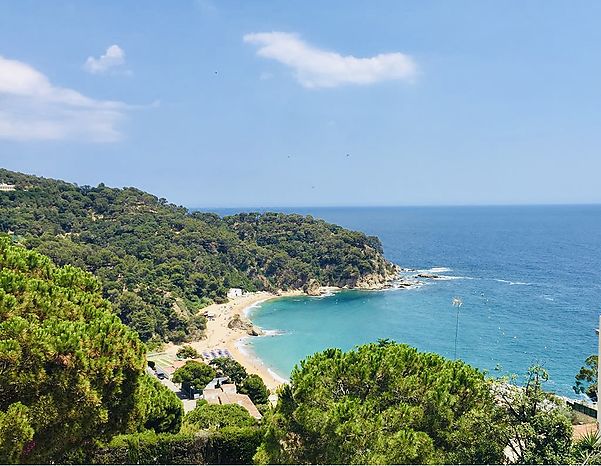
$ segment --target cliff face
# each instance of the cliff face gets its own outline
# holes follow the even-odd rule
[[[388,261],[382,256],[379,257],[381,264],[377,272],[369,273],[361,276],[353,283],[349,283],[349,287],[364,289],[379,289],[387,287],[391,281],[397,278],[400,271],[400,267]]]

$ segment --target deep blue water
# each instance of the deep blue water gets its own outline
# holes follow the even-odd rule
[[[457,357],[493,374],[508,373],[523,374],[532,363],[542,363],[551,374],[548,389],[567,396],[574,396],[572,389],[575,375],[586,357],[596,351],[595,329],[601,309],[601,206],[528,206],[521,207],[333,208],[301,208],[283,210],[310,214],[342,226],[378,236],[383,244],[386,257],[399,265],[418,269],[444,268],[448,280],[432,281],[417,289],[376,292],[347,291],[325,298],[287,298],[267,302],[251,313],[252,320],[262,328],[282,331],[279,335],[250,339],[249,344],[254,352],[279,374],[287,376],[294,365],[305,356],[328,347],[347,349],[362,343],[388,338],[453,358],[456,310],[450,305],[453,297],[460,297],[464,304],[460,309]],[[226,214],[240,209],[220,211]]]

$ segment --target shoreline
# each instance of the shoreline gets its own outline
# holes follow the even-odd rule
[[[252,309],[267,301],[279,298],[296,296],[317,297],[329,296],[340,291],[349,290],[348,288],[332,287],[321,287],[308,293],[301,290],[282,291],[277,293],[262,291],[250,293],[230,299],[227,303],[219,304],[211,304],[200,311],[213,317],[207,319],[207,324],[204,338],[179,345],[168,343],[163,351],[175,359],[178,349],[185,345],[191,346],[201,354],[216,349],[227,349],[233,358],[245,368],[249,374],[256,374],[260,376],[269,390],[273,393],[282,385],[288,383],[288,380],[280,376],[263,361],[244,347],[247,339],[262,336],[261,329],[253,324],[248,315]],[[390,285],[375,287],[357,287],[352,289],[364,291],[382,291],[390,288]],[[233,318],[237,320],[237,325],[230,327]]]
[[[227,303],[210,305],[202,309],[203,313],[215,316],[207,321],[204,339],[177,345],[170,343],[165,347],[165,352],[174,356],[183,345],[190,345],[200,353],[206,352],[218,348],[227,349],[235,360],[245,367],[249,374],[256,374],[260,376],[269,390],[275,393],[278,387],[288,382],[273,371],[261,360],[244,349],[244,341],[254,336],[248,333],[249,328],[257,329],[247,317],[251,308],[269,300],[283,297],[304,295],[303,291],[293,291],[283,292],[279,294],[261,291],[230,299]],[[230,328],[228,325],[236,315],[248,327],[244,328]]]

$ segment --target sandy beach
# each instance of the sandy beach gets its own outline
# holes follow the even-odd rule
[[[242,364],[249,373],[259,374],[268,388],[273,392],[286,381],[272,372],[258,359],[240,349],[241,341],[245,338],[257,338],[249,336],[245,329],[227,327],[229,323],[237,314],[243,321],[247,321],[244,312],[247,308],[270,299],[286,296],[300,295],[300,290],[278,294],[263,292],[250,293],[243,296],[230,299],[228,303],[210,305],[202,310],[208,314],[214,315],[214,319],[208,319],[204,339],[187,343],[201,353],[219,348],[223,349],[227,348],[235,360]],[[182,345],[169,344],[164,350],[173,356]]]

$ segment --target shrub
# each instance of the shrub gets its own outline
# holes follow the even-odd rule
[[[115,437],[109,444],[99,446],[86,457],[86,462],[92,464],[250,464],[261,440],[262,434],[260,428],[226,428],[218,432],[203,432],[192,434],[158,434],[150,432]]]
[[[241,364],[234,360],[230,358],[216,358],[211,361],[210,365],[214,367],[224,376],[229,377],[232,382],[236,384],[241,384],[248,375],[246,370]]]
[[[174,373],[172,378],[173,382],[182,384],[182,389],[185,391],[189,391],[191,387],[198,390],[202,390],[216,375],[216,371],[211,367],[203,363],[195,361],[187,361],[185,365],[177,369]]]
[[[197,350],[192,347],[193,346],[187,345],[185,345],[179,349],[176,354],[179,359],[190,359],[197,358],[200,356]]]
[[[263,404],[267,404],[269,400],[269,391],[260,376],[256,374],[252,374],[245,378],[240,387],[239,392],[248,395],[254,404],[258,405]]]
[[[226,427],[250,427],[256,425],[256,421],[248,412],[245,408],[235,404],[218,405],[214,404],[208,404],[204,399],[196,403],[197,407],[185,416],[185,423],[191,424],[200,429],[220,429]]]
[[[153,430],[157,433],[164,432],[170,432],[174,433],[179,432],[184,414],[182,402],[175,393],[170,390],[154,377],[145,374],[141,379],[140,386],[136,395],[138,403],[136,417],[139,421],[139,427],[143,429]]]

